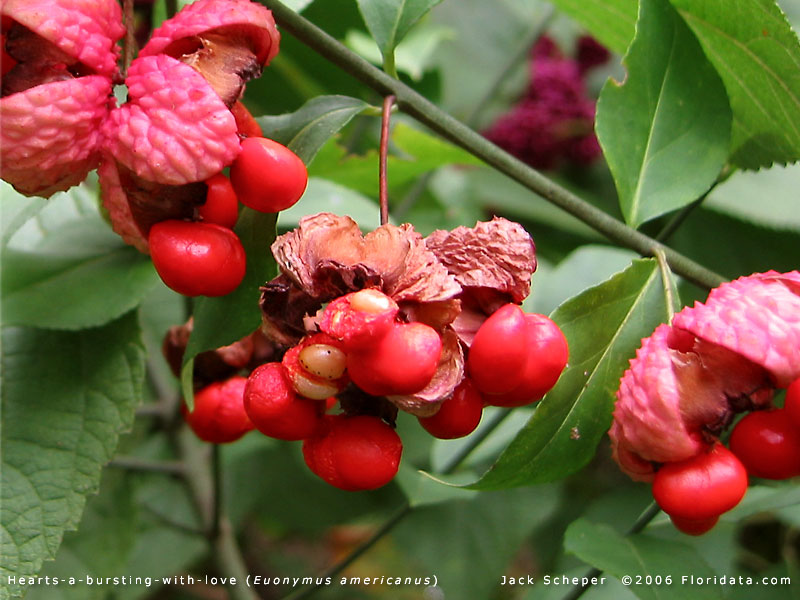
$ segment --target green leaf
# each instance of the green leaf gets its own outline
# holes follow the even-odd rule
[[[731,126],[731,114],[725,88],[694,36],[667,0],[643,0],[635,39],[623,61],[627,67],[627,77],[622,85],[610,79],[603,88],[597,106],[596,131],[616,183],[621,209],[627,222],[635,227],[652,218],[688,204],[702,195],[717,177],[728,156]]]
[[[0,181],[0,196],[2,200],[2,209],[0,213],[0,245],[5,246],[13,234],[28,220],[37,214],[48,202],[43,198],[30,198],[16,192],[11,185],[4,181]]]
[[[313,98],[295,112],[282,115],[260,117],[256,119],[264,135],[289,147],[309,165],[323,145],[355,116],[362,113],[371,106],[365,102],[352,97],[331,95]]]
[[[800,181],[800,164],[785,166],[777,165],[768,170],[752,171],[738,171],[723,183],[715,188],[704,202],[704,206],[756,224],[780,230],[791,230],[800,233],[800,213],[797,209],[797,188]],[[768,198],[769,202],[755,202],[755,198]]]
[[[395,61],[397,70],[408,75],[413,81],[421,81],[426,71],[431,64],[441,43],[453,39],[453,33],[451,29],[427,23],[414,29],[397,47],[395,53]],[[374,64],[381,65],[381,54],[373,38],[359,30],[350,30],[347,35],[346,42],[347,46]]]
[[[796,32],[791,29],[783,13],[773,0],[739,0],[734,3],[724,0],[670,0],[700,41],[708,57],[724,81],[733,111],[732,158],[739,167],[752,169],[800,160],[800,45]]]
[[[393,53],[395,48],[417,21],[421,18],[434,6],[442,0],[358,0],[359,9],[370,32],[385,57]]]
[[[660,599],[682,599],[687,597],[687,582],[681,578],[690,575],[696,578],[713,578],[716,574],[697,551],[686,544],[640,534],[625,537],[609,526],[596,524],[584,519],[578,519],[569,526],[565,535],[564,545],[566,550],[591,565],[620,579],[626,575],[632,578],[630,590],[643,600]],[[704,585],[691,585],[691,597],[701,599],[716,599],[724,597],[720,585],[704,581]],[[663,578],[671,574],[672,584],[666,584]],[[658,575],[662,577],[661,584],[656,583]]]
[[[276,265],[269,247],[275,238],[276,214],[262,213],[246,208],[240,214],[235,230],[245,249],[247,257],[247,267],[244,279],[237,289],[223,297],[201,297],[196,300],[194,310],[194,325],[184,356],[184,365],[201,352],[227,345],[248,335],[257,329],[261,321],[260,300],[260,286],[270,280],[277,274]]]
[[[3,424],[0,451],[2,458],[0,497],[3,509],[0,513],[0,576],[31,576],[38,572],[44,560],[54,558],[65,531],[77,528],[88,495],[97,491],[102,466],[114,455],[120,433],[131,427],[135,408],[141,398],[145,357],[134,312],[101,328],[64,332],[6,327],[2,331],[2,406]],[[20,595],[26,586],[15,584],[0,588],[0,599]]]
[[[76,329],[99,326],[119,317],[137,306],[159,281],[148,257],[123,243],[121,239],[110,230],[97,211],[94,191],[82,186],[55,197],[33,218],[28,220],[11,235],[2,257],[2,319],[5,324],[64,329]]]
[[[551,0],[558,8],[582,25],[599,41],[610,49],[620,54],[624,54],[634,36],[637,18],[638,0]]]
[[[551,316],[567,337],[570,349],[569,364],[557,384],[538,405],[532,417],[484,476],[469,488],[474,489],[498,489],[557,480],[580,469],[594,456],[597,445],[610,426],[614,397],[620,379],[642,338],[651,334],[658,324],[667,320],[664,287],[656,261],[651,259],[641,259],[607,281],[584,292],[561,305]]]

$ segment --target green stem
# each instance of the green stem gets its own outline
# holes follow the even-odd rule
[[[662,249],[673,271],[688,280],[703,287],[712,288],[724,282],[725,278],[642,233],[629,227],[551,180],[493,144],[480,134],[442,110],[410,87],[369,63],[312,23],[296,13],[277,0],[264,0],[264,4],[271,9],[276,20],[281,27],[332,63],[384,96],[395,95],[399,108],[446,139],[463,148],[488,164],[590,226],[616,244],[629,248],[644,256],[652,256],[657,249]]]
[[[108,466],[127,470],[158,473],[175,476],[182,476],[186,474],[186,470],[184,464],[179,461],[165,461],[141,459],[137,457],[121,456],[117,456],[107,464]]]
[[[651,504],[645,509],[626,533],[626,536],[639,533],[659,514],[661,509],[655,502],[651,502]],[[574,586],[561,600],[576,600],[594,584],[588,583],[587,584]],[[592,568],[585,573],[580,579],[589,582],[597,579],[603,572],[600,568]]]
[[[666,243],[669,239],[685,221],[689,217],[693,211],[703,204],[706,199],[716,187],[727,180],[732,174],[736,172],[736,168],[726,165],[709,189],[697,199],[683,208],[675,214],[657,235],[655,239],[662,243]]]

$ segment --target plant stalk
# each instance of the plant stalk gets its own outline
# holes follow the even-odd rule
[[[389,221],[388,192],[388,148],[390,129],[390,118],[395,99],[394,95],[388,95],[384,100],[382,114],[379,159],[379,193],[380,215],[380,225],[386,225]]]

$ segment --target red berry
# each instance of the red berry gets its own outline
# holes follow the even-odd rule
[[[245,275],[246,255],[239,239],[233,231],[215,224],[174,220],[167,220],[155,224],[150,230],[148,241],[152,260],[157,272],[168,287],[187,296],[220,296],[228,294],[238,287]]]
[[[244,407],[254,426],[262,433],[273,438],[285,440],[301,440],[312,436],[321,422],[322,414],[326,407],[325,403],[301,397],[296,394],[281,363],[274,362],[264,364],[255,369],[247,379],[247,384],[244,390]]]
[[[259,212],[274,213],[289,208],[297,202],[305,191],[308,177],[305,165],[301,159],[288,148],[270,139],[261,137],[251,137],[241,141],[241,152],[231,166],[230,171],[231,182],[241,203]]]
[[[750,475],[767,479],[780,480],[800,475],[800,430],[788,419],[785,409],[752,412],[741,419],[733,429],[729,442],[730,449],[744,465]]]
[[[344,490],[353,491],[376,489],[390,482],[397,473],[402,453],[402,442],[395,430],[377,417],[364,415],[350,417],[345,415],[326,415],[323,426],[316,435],[304,441],[302,450],[305,461],[311,471],[331,485]]]
[[[423,389],[431,380],[437,369],[442,349],[441,337],[434,329],[422,323],[395,323],[386,334],[376,340],[373,345],[349,352],[347,356],[347,369],[351,380],[360,388],[369,394],[377,396],[413,394]]]
[[[719,515],[705,519],[698,520],[684,519],[673,515],[669,517],[676,529],[688,535],[698,536],[707,532],[715,526],[719,519]]]
[[[320,323],[320,329],[335,338],[339,339],[347,350],[361,348],[372,344],[386,333],[395,323],[399,308],[396,302],[378,289],[368,288],[339,297],[328,304],[323,313]]]
[[[205,441],[218,444],[232,442],[240,438],[254,427],[244,409],[243,397],[247,378],[235,376],[227,380],[210,384],[197,392],[194,397],[194,408],[190,413],[186,406],[182,404],[182,410],[185,419],[190,427],[199,438]]]
[[[465,378],[455,390],[452,396],[443,401],[437,413],[429,417],[422,417],[418,419],[423,428],[435,437],[442,439],[453,439],[466,436],[476,429],[480,422],[484,406],[484,399],[469,379]]]
[[[520,307],[514,304],[506,304],[493,313],[479,328],[470,347],[467,362],[467,371],[478,389],[485,394],[502,394],[512,391],[522,383],[524,369],[527,358],[527,326],[525,316]]]
[[[737,457],[720,443],[716,443],[712,448],[686,460],[664,464],[656,473],[651,491],[657,503],[668,515],[686,520],[705,520],[718,516],[736,506],[746,492],[748,484],[747,471]]]
[[[485,396],[487,403],[496,406],[511,407],[522,406],[541,399],[556,383],[567,364],[569,352],[567,341],[560,328],[550,319],[544,315],[532,313],[525,315],[527,330],[527,353],[526,360],[522,373],[522,382],[515,389],[503,394]]]
[[[204,222],[217,224],[230,229],[234,227],[238,219],[238,201],[230,180],[223,173],[219,173],[206,180],[207,192],[205,203],[198,208],[198,213]]]
[[[795,427],[800,428],[800,378],[789,385],[786,391],[784,406],[788,420],[792,422]]]

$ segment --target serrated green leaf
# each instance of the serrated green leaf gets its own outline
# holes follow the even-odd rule
[[[736,165],[749,169],[771,166],[774,162],[785,163],[800,160],[800,41],[774,0],[739,0],[733,3],[726,0],[670,0],[699,40],[706,54],[724,81],[733,111],[732,158]]]
[[[701,599],[720,599],[724,597],[720,586],[704,578],[713,578],[716,574],[697,551],[686,544],[640,534],[625,537],[609,526],[596,524],[584,519],[578,519],[567,528],[564,542],[565,550],[591,565],[620,579],[625,576],[632,578],[629,589],[643,600],[686,599],[687,585],[681,578],[688,575],[704,579],[704,584],[691,586],[691,597]],[[666,584],[664,577],[671,575],[672,584]]]
[[[10,574],[17,577],[35,575],[45,560],[54,558],[65,531],[77,528],[88,495],[97,490],[102,466],[114,455],[120,433],[131,427],[135,408],[141,399],[145,358],[135,314],[131,313],[101,328],[70,332],[4,327],[2,331],[2,404],[3,426],[0,441],[2,460],[0,495],[2,510],[0,514],[0,576],[5,582]],[[20,595],[26,586],[15,584],[0,587],[0,599]]]
[[[591,288],[561,305],[551,316],[567,337],[570,349],[569,364],[557,384],[538,405],[532,417],[484,476],[469,488],[474,489],[498,489],[557,480],[580,469],[594,456],[597,445],[610,427],[614,396],[620,378],[643,338],[668,318],[663,282],[656,261],[651,259],[636,260],[628,269],[601,284]]]
[[[636,36],[623,61],[627,67],[627,77],[622,85],[610,79],[603,88],[597,106],[596,131],[616,184],[622,213],[629,225],[636,227],[650,219],[688,204],[702,195],[716,179],[728,156],[732,116],[724,86],[692,33],[667,0],[642,0]]]
[[[116,248],[105,253],[82,259],[72,260],[6,250],[2,256],[2,322],[8,325],[19,325],[72,330],[102,325],[135,308],[158,282],[158,277],[147,257],[120,241]]]
[[[5,324],[72,330],[103,325],[136,307],[159,281],[148,257],[123,243],[121,239],[111,231],[98,213],[93,188],[85,185],[54,197],[48,204],[13,232],[0,258],[2,265],[2,319]]]
[[[282,115],[258,117],[256,120],[260,126],[264,135],[290,147],[308,166],[322,146],[354,117],[368,109],[370,105],[363,101],[352,97],[331,95],[313,98],[295,112]]]
[[[391,54],[395,48],[418,20],[422,17],[433,7],[442,0],[358,0],[359,9],[370,32],[384,56]]]
[[[620,54],[624,54],[634,36],[637,18],[638,0],[551,0],[555,6],[585,27],[597,40],[610,49]]]

